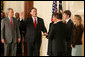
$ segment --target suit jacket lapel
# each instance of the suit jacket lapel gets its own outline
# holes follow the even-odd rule
[[[71,20],[71,19],[67,22],[69,23]]]
[[[7,16],[7,23],[10,28],[11,28],[11,25],[10,20]]]
[[[32,24],[34,29],[35,29],[34,24],[33,18],[31,18]],[[38,27],[39,20],[37,16],[37,25],[36,30]]]
[[[37,18],[37,27],[38,29],[39,21],[38,16]]]
[[[31,23],[33,28],[35,29],[34,25],[33,18],[31,18]]]
[[[15,22],[14,18],[12,18],[13,20],[13,30],[15,27]]]
[[[12,29],[11,26],[10,20],[7,16],[7,22],[9,27]],[[15,21],[12,17],[13,21],[12,24],[13,22],[13,30],[15,25]]]

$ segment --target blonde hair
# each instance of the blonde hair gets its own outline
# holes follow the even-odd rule
[[[79,21],[75,24],[78,26],[82,24],[82,19],[80,15],[76,15],[74,16],[76,20],[77,20]]]

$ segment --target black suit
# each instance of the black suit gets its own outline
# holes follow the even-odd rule
[[[41,31],[45,32],[43,33],[47,32],[46,28],[45,27],[43,19],[42,19],[38,17],[37,20],[37,28],[35,29],[33,21],[33,19],[31,18],[26,19],[25,23],[26,25],[26,31],[25,40],[27,43],[27,55],[30,56],[34,56],[32,55],[37,56],[41,55],[39,54],[40,52],[39,53],[42,40],[41,38],[42,36]]]
[[[65,43],[68,33],[67,35],[68,31],[67,33],[67,28],[66,24],[65,24],[61,21],[53,25],[50,32],[48,37],[52,42],[52,55],[50,56],[65,56]]]
[[[46,36],[48,39],[48,49],[47,53],[50,57],[52,54],[52,43],[51,39],[48,38],[48,36]],[[54,22],[50,23],[48,35],[49,35],[50,32],[52,28],[53,24],[53,23]]]
[[[71,19],[67,22],[68,31],[68,35],[67,42],[67,56],[71,56],[71,38],[73,30],[73,27],[74,25]]]
[[[17,20],[19,27],[21,39],[21,42],[19,43],[17,43],[17,54],[21,55],[22,53],[22,35],[21,31],[22,33],[21,26],[22,26],[21,23],[20,18],[17,18]]]

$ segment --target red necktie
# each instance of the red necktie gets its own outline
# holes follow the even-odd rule
[[[13,25],[12,18],[10,18],[11,27],[13,28]]]
[[[34,18],[34,24],[35,30],[37,26],[36,19],[36,18]]]

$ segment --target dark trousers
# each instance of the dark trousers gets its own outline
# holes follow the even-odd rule
[[[16,56],[17,43],[10,43],[8,44],[4,44],[4,56]]]
[[[38,42],[38,44],[36,43],[33,45],[29,45],[31,44],[27,43],[27,56],[40,56],[40,48],[41,44],[40,46]]]
[[[54,53],[50,56],[66,56],[65,53],[66,52],[56,52],[58,53]]]
[[[4,54],[4,44],[0,43],[1,47],[0,46],[1,55]]]
[[[71,56],[71,50],[72,52],[71,43],[69,42],[67,42],[67,48],[66,46],[67,50],[66,48],[66,54],[67,56]]]
[[[21,43],[17,43],[17,54],[22,54],[22,43],[20,42]]]
[[[21,56],[22,52],[22,33],[20,33],[21,37],[21,42],[19,43],[17,43],[17,54],[20,54]]]

